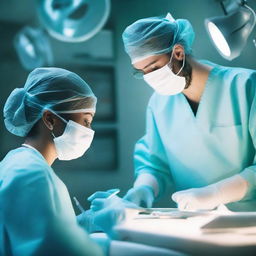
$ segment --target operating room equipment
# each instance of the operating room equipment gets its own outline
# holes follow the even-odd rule
[[[73,198],[75,202],[76,205],[81,212],[81,213],[85,212],[85,210],[79,202],[75,196]]]
[[[14,41],[14,46],[17,54],[19,58],[21,64],[25,69],[30,71],[36,68],[44,66],[51,66],[53,63],[53,55],[50,43],[47,34],[43,29],[39,28],[35,28],[28,26],[23,27],[15,36]]]
[[[79,42],[87,40],[94,36],[105,24],[109,16],[110,10],[110,0],[92,0],[94,1],[80,0],[75,1],[67,0],[37,0],[37,10],[39,18],[42,24],[49,33],[51,35],[55,38],[62,41],[71,42]]]
[[[226,7],[225,2],[227,1],[221,0],[220,3],[224,12],[225,16],[220,16],[208,18],[205,21],[205,26],[209,36],[213,44],[221,56],[227,60],[231,60],[238,57],[241,53],[246,44],[249,37],[252,32],[254,27],[256,23],[256,16],[255,12],[252,8],[248,6],[247,1],[243,0],[237,1],[229,1],[229,3]]]

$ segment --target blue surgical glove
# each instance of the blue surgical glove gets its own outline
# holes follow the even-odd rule
[[[85,211],[77,216],[77,221],[79,225],[83,228],[89,233],[97,232],[98,231],[102,231],[102,229],[94,224],[94,215],[95,215],[93,211],[92,210],[89,210]]]
[[[154,192],[152,188],[149,186],[144,185],[136,187],[130,189],[123,198],[124,199],[128,201],[132,202],[139,206],[148,208],[152,207],[154,199]]]
[[[100,191],[96,192],[87,199],[92,202],[91,203],[91,211],[94,212],[94,225],[98,226],[111,237],[115,237],[115,234],[113,230],[113,227],[121,222],[125,217],[125,208],[139,208],[134,204],[119,197],[115,195],[111,196],[114,191],[115,190],[110,190],[106,191]]]

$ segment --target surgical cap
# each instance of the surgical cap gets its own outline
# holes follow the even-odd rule
[[[194,40],[194,32],[192,27],[189,21],[184,19],[180,19],[174,20],[169,13],[166,18],[162,17],[153,17],[141,19],[128,26],[123,33],[122,37],[123,39],[125,50],[130,57],[133,63],[137,62],[146,58],[150,56],[164,54],[170,52],[175,44],[181,44],[184,48],[186,54],[191,54],[192,50],[192,44]]]
[[[5,104],[4,109],[4,120],[7,130],[15,135],[23,137],[27,135],[36,122],[41,118],[45,110],[51,110],[58,113],[95,112],[97,99],[96,98],[89,86],[83,79],[76,74],[67,70],[59,68],[37,68],[30,73],[23,88],[17,88],[12,91]]]

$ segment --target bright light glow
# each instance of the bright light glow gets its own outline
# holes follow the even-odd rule
[[[20,37],[20,43],[24,48],[27,53],[30,57],[35,58],[36,56],[36,55],[34,47],[26,36],[22,35]]]
[[[74,29],[70,28],[64,28],[64,31],[63,31],[66,36],[71,37],[74,35],[75,31]]]
[[[228,57],[231,55],[231,52],[228,44],[225,38],[221,32],[215,24],[211,22],[210,22],[206,25],[208,25],[209,32],[214,43],[219,50],[222,54]]]

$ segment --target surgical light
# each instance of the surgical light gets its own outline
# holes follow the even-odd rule
[[[247,42],[247,40],[251,33],[255,25],[256,19],[255,13],[246,3],[246,1],[241,1],[241,3],[238,3],[235,9],[234,8],[228,13],[224,6],[223,1],[221,1],[222,6],[224,10],[225,15],[206,19],[205,22],[206,29],[213,43],[220,55],[226,59],[231,60],[239,56]]]
[[[110,11],[110,0],[37,0],[37,9],[39,18],[42,24],[49,33],[50,35],[59,40],[69,42],[79,42],[87,40],[94,36],[105,24],[108,18]]]
[[[49,41],[46,33],[42,29],[26,26],[19,31],[16,35],[14,39],[14,46],[16,50],[17,54],[22,65],[26,70],[32,70],[37,67],[48,66],[52,65],[53,60],[52,53]]]

